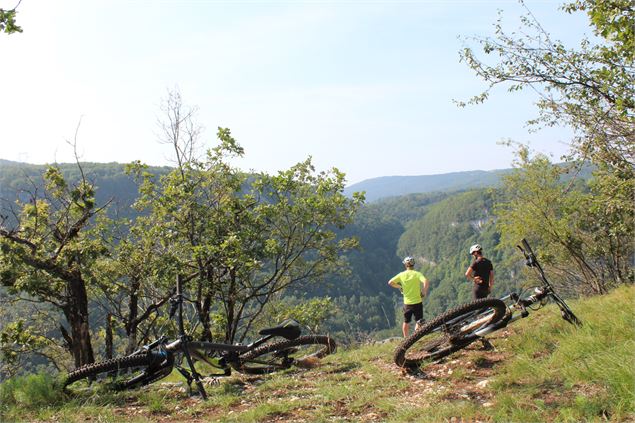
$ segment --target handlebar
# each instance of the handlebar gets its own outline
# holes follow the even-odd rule
[[[525,299],[520,299],[516,302],[523,308],[549,297],[557,304],[560,309],[562,317],[568,322],[580,326],[581,322],[575,315],[564,301],[555,291],[551,283],[547,280],[546,276],[533,251],[527,240],[523,238],[521,241],[522,246],[518,245],[516,246],[523,254],[525,258],[525,264],[529,267],[536,269],[543,284],[543,287],[537,287],[534,294]]]

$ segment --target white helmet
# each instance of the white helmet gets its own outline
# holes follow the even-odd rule
[[[414,258],[410,256],[408,256],[403,259],[402,263],[405,265],[413,266],[415,262]]]
[[[482,251],[482,248],[480,244],[476,244],[472,246],[471,245],[469,252],[470,250],[470,255],[477,251]]]

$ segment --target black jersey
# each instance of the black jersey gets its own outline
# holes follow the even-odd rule
[[[473,262],[470,267],[473,271],[474,276],[478,276],[482,278],[483,284],[488,285],[489,283],[490,272],[493,270],[493,266],[490,260],[482,257]]]

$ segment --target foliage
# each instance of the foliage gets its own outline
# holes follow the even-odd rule
[[[330,297],[318,297],[307,299],[298,298],[291,296],[283,296],[279,299],[270,301],[263,315],[262,323],[258,326],[271,325],[271,322],[281,322],[287,319],[292,319],[298,322],[302,326],[309,329],[311,333],[325,333],[324,325],[325,321],[336,312],[336,307],[333,301]]]
[[[22,32],[22,28],[16,24],[15,18],[17,13],[16,8],[11,9],[7,10],[0,8],[0,32],[5,32],[6,34],[10,34],[16,32]]]
[[[25,294],[42,302],[52,305],[64,314],[69,329],[60,324],[60,330],[68,350],[74,356],[75,366],[90,363],[94,360],[90,335],[87,286],[93,276],[91,266],[105,250],[99,241],[86,235],[86,229],[93,217],[103,209],[96,207],[94,196],[94,187],[84,177],[70,185],[63,176],[59,168],[53,166],[48,168],[43,176],[44,195],[38,195],[36,184],[25,200],[16,201],[15,206],[3,211],[14,216],[14,224],[4,214],[0,227],[0,281],[11,295]]]
[[[457,193],[450,191],[439,191],[437,192],[411,194],[395,197],[381,199],[368,205],[369,211],[372,211],[371,218],[377,218],[390,219],[394,220],[404,227],[410,222],[418,219],[428,210],[429,206]]]
[[[109,252],[94,263],[95,272],[99,277],[94,284],[93,300],[104,317],[100,323],[106,343],[104,346],[107,359],[112,357],[120,334],[125,338],[126,344],[125,349],[119,349],[119,353],[131,353],[148,340],[152,327],[164,319],[159,309],[166,304],[173,293],[176,276],[174,257],[169,254],[169,247],[158,238],[147,235],[152,233],[153,224],[147,215],[139,214],[133,219],[122,218],[115,220],[102,215],[91,230]]]
[[[498,224],[503,235],[501,240],[503,245],[514,246],[521,237],[540,241],[540,255],[557,281],[574,292],[585,293],[605,293],[613,283],[623,283],[632,278],[629,260],[632,250],[633,229],[631,224],[633,217],[629,210],[617,210],[609,215],[606,210],[608,203],[604,202],[604,210],[599,210],[597,183],[602,180],[593,179],[589,186],[583,183],[573,184],[562,180],[563,173],[567,172],[567,168],[555,166],[543,155],[532,157],[526,148],[520,146],[518,171],[506,177],[502,195],[496,206],[496,213],[499,219]]]
[[[465,48],[461,57],[475,73],[489,84],[488,90],[472,98],[471,104],[485,101],[494,85],[507,84],[510,92],[530,88],[539,94],[538,117],[528,123],[538,128],[542,125],[568,125],[575,133],[567,160],[579,167],[589,162],[595,169],[592,180],[583,192],[555,185],[560,170],[547,164],[543,157],[529,158],[526,148],[521,147],[518,154],[520,168],[528,174],[524,177],[515,174],[508,178],[506,190],[513,205],[505,209],[506,228],[521,227],[526,217],[533,223],[531,229],[540,235],[540,241],[553,247],[560,243],[559,251],[553,250],[554,260],[564,273],[570,263],[593,292],[604,293],[611,283],[632,283],[635,279],[632,264],[635,211],[635,63],[635,9],[632,2],[620,0],[611,1],[577,0],[561,7],[567,14],[585,10],[597,39],[592,41],[584,37],[577,48],[569,48],[550,36],[530,12],[521,18],[523,30],[509,34],[503,29],[502,18],[497,22],[495,38],[476,38],[486,55],[498,56],[497,63],[489,65],[480,60],[472,48]],[[534,217],[546,214],[546,227],[541,227]],[[538,190],[541,178],[544,182],[545,191]]]
[[[111,204],[105,212],[111,219],[134,218],[137,213],[131,206],[137,198],[138,187],[133,178],[126,174],[125,165],[116,163],[87,163],[81,162],[81,172],[76,163],[64,163],[54,164],[60,171],[65,180],[71,185],[84,178],[93,185],[96,204]],[[29,201],[31,192],[36,192],[41,196],[45,193],[44,180],[42,176],[51,165],[38,165],[0,160],[0,198],[4,209],[9,209],[15,199]],[[148,171],[159,176],[168,172],[169,168],[165,167],[149,167]],[[5,213],[11,223],[15,223],[11,213]]]
[[[295,295],[323,296],[327,295],[340,296],[365,295],[374,296],[381,292],[390,293],[386,286],[386,282],[393,272],[397,242],[404,230],[403,225],[396,220],[386,215],[373,205],[365,205],[357,213],[353,222],[340,232],[340,236],[355,239],[359,242],[359,248],[346,252],[345,256],[346,260],[336,270],[333,274],[326,275],[322,284],[310,286],[304,286],[293,291]]]
[[[532,87],[541,95],[538,104],[540,115],[532,124],[567,124],[577,132],[577,137],[573,140],[572,157],[591,160],[595,165],[603,163],[617,169],[625,170],[634,163],[633,130],[635,115],[635,92],[634,77],[633,29],[635,25],[635,9],[629,1],[598,2],[591,0],[581,0],[567,4],[563,8],[568,12],[586,9],[596,34],[601,37],[601,42],[595,44],[584,37],[577,49],[569,49],[559,41],[551,39],[549,35],[530,13],[521,17],[524,31],[508,35],[503,29],[501,18],[496,25],[496,38],[475,38],[482,47],[485,54],[499,56],[498,64],[490,66],[479,60],[472,48],[464,48],[462,58],[491,88],[499,84],[508,83],[510,92]],[[485,100],[489,94],[489,89],[472,99],[473,103]]]
[[[342,194],[346,177],[336,169],[317,173],[310,158],[276,175],[260,174],[248,176],[231,165],[230,159],[244,155],[244,151],[227,129],[219,128],[217,135],[219,143],[202,158],[197,155],[197,139],[199,132],[193,120],[195,110],[185,108],[178,93],[172,92],[165,103],[166,122],[163,126],[164,140],[173,146],[177,168],[157,180],[141,163],[134,163],[130,170],[142,181],[136,207],[145,214],[147,222],[142,232],[144,239],[157,240],[162,250],[155,253],[169,258],[175,271],[186,276],[202,328],[202,339],[212,339],[212,311],[221,311],[225,342],[244,338],[269,301],[293,285],[306,284],[319,280],[339,267],[341,253],[356,247],[356,241],[349,237],[338,237],[337,233],[353,220],[354,214],[364,198],[356,195],[351,200]]]
[[[27,327],[23,318],[6,324],[0,334],[0,352],[2,357],[0,370],[4,374],[11,376],[15,375],[24,365],[23,361],[32,352],[45,350],[51,341],[45,337],[34,332],[32,328]]]
[[[360,295],[342,296],[334,298],[335,308],[334,314],[327,322],[328,331],[341,343],[348,344],[353,344],[365,341],[371,338],[373,334],[379,331],[394,328],[396,323],[396,309],[403,300],[395,295],[390,296],[381,292],[377,295]]]
[[[44,407],[57,406],[61,405],[66,401],[57,379],[46,373],[39,373],[22,376],[9,379],[0,384],[0,409],[4,412],[11,408],[20,409],[22,413],[30,413],[35,412]]]

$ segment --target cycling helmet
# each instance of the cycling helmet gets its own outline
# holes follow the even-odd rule
[[[469,252],[470,250],[470,255],[477,251],[482,251],[482,248],[480,244],[476,244],[472,246],[471,245]]]
[[[404,258],[402,263],[405,265],[413,266],[415,262],[414,258],[410,256],[408,256]]]

